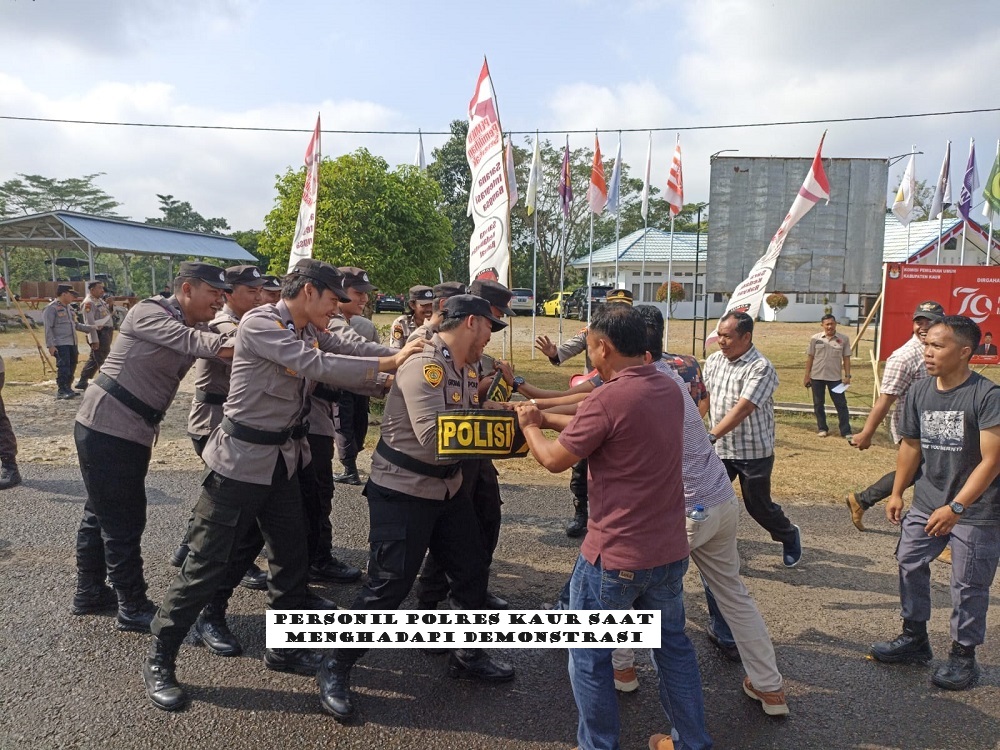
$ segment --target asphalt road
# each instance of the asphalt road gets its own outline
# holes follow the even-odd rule
[[[247,650],[241,658],[223,659],[189,644],[181,649],[177,675],[190,692],[193,704],[185,711],[169,715],[150,706],[138,670],[149,637],[115,632],[111,616],[74,617],[68,613],[74,585],[74,536],[85,494],[75,467],[23,464],[24,486],[0,493],[0,747],[203,748],[573,748],[577,714],[568,682],[565,650],[511,650],[501,653],[518,669],[517,680],[497,687],[449,680],[444,657],[411,650],[371,651],[354,673],[360,720],[343,727],[321,712],[313,679],[267,671],[262,665],[264,594],[240,589],[231,604],[230,621]],[[892,557],[896,534],[885,521],[872,516],[870,533],[855,532],[843,507],[787,506],[786,511],[803,529],[805,555],[798,569],[782,568],[778,548],[745,514],[739,535],[744,574],[771,630],[792,713],[787,719],[769,718],[741,691],[742,668],[724,661],[705,637],[705,608],[694,571],[687,579],[689,628],[702,668],[709,728],[718,748],[881,748],[986,750],[1000,748],[1000,631],[995,614],[979,658],[984,672],[973,690],[949,694],[930,685],[928,667],[887,667],[865,659],[868,644],[899,632],[896,568]],[[569,506],[567,491],[558,488],[504,486],[505,520],[491,588],[525,609],[553,600],[575,559],[576,545],[561,532]],[[154,471],[149,478],[149,520],[143,545],[151,598],[159,599],[174,573],[165,560],[181,535],[197,489],[197,471]],[[623,748],[645,748],[648,736],[665,728],[648,655],[639,655],[640,691],[619,697]],[[367,513],[358,488],[338,488],[335,500],[335,539],[344,558],[363,566],[366,554]],[[930,626],[937,665],[949,650],[947,566],[935,563],[933,575],[934,614]],[[323,592],[349,605],[354,587],[328,587]]]

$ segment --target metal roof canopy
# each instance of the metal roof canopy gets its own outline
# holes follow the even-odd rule
[[[179,256],[191,256],[254,264],[258,260],[244,249],[232,238],[119,219],[89,215],[66,211],[55,211],[45,213],[12,218],[0,221],[0,246],[4,247],[4,265],[6,265],[6,247],[29,247],[49,250],[54,256],[56,251],[67,250],[86,253],[89,263],[89,278],[94,278],[94,252],[107,252],[120,255]]]

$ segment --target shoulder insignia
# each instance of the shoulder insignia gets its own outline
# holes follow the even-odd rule
[[[459,402],[461,399],[461,394],[457,391],[456,391],[452,393],[452,397],[451,397],[454,402]]]
[[[89,302],[84,304],[83,309],[86,312],[90,312],[92,308],[91,302],[90,304]]]
[[[478,374],[476,370],[474,368],[470,367],[468,371],[468,377],[471,379],[478,379]]]
[[[437,387],[442,383],[444,376],[444,370],[438,363],[431,363],[424,365],[423,372],[426,382],[433,387]]]
[[[403,336],[403,331],[402,327],[397,325],[393,327],[392,336],[394,340],[401,340]]]

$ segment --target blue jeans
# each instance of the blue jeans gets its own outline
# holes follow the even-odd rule
[[[651,569],[629,571],[603,570],[579,556],[570,583],[570,610],[659,610],[661,614],[661,647],[652,651],[659,678],[659,694],[662,707],[681,740],[675,745],[678,750],[700,750],[712,748],[712,742],[705,727],[704,704],[701,681],[695,651],[685,632],[685,616],[683,602],[683,578],[688,566],[688,558]],[[569,677],[579,712],[578,741],[581,750],[618,750],[620,725],[610,648],[569,648]]]
[[[731,630],[722,613],[717,604],[716,600],[703,576],[701,579],[705,591],[707,607],[709,615],[709,629],[718,639],[720,643],[726,646],[736,646],[736,642]]]

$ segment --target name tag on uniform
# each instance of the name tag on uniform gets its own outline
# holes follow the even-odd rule
[[[487,459],[521,457],[527,455],[528,449],[514,413],[488,410],[456,410],[439,412],[437,416],[437,433],[436,458],[440,460],[471,459]]]

